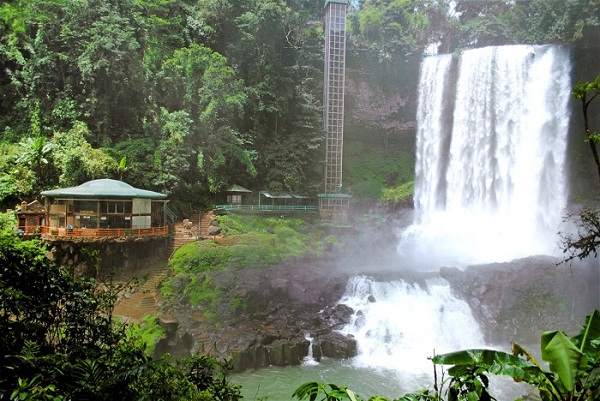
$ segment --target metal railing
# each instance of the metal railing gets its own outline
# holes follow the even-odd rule
[[[57,237],[140,237],[153,236],[168,235],[168,226],[145,228],[63,228],[49,227],[41,227],[41,234],[43,235]]]
[[[173,212],[165,203],[164,207],[164,211],[166,216],[167,224],[174,224],[176,221],[177,223],[178,218],[175,212]]]
[[[289,205],[237,205],[229,204],[227,205],[217,205],[215,209],[222,210],[237,210],[260,211],[317,211],[319,206],[311,206]]]

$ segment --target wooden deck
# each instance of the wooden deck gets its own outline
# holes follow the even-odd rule
[[[160,226],[162,227],[140,228],[99,228],[95,229],[87,228],[67,228],[41,227],[41,234],[45,236],[56,237],[93,237],[97,238],[112,237],[142,237],[167,235],[169,232],[168,226]]]

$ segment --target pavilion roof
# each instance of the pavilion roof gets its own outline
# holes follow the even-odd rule
[[[124,182],[110,179],[99,179],[86,182],[78,186],[72,187],[49,190],[41,192],[41,195],[51,197],[73,197],[88,198],[97,197],[120,198],[136,198],[159,199],[166,199],[167,195],[152,191],[136,188]]]
[[[245,188],[239,185],[235,184],[228,189],[227,190],[226,192],[243,193],[251,193],[252,191]]]

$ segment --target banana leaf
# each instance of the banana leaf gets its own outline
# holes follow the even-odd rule
[[[546,373],[540,367],[529,361],[508,353],[501,351],[481,349],[459,351],[435,356],[432,359],[433,363],[440,365],[459,365],[478,366],[483,368],[490,373],[498,375],[506,375],[518,381],[524,381],[531,384],[536,385],[547,382]],[[447,372],[452,375],[452,368]]]
[[[588,367],[588,359],[562,331],[543,332],[541,340],[542,359],[549,363],[550,370],[558,376],[561,383],[568,392],[572,392],[581,374],[586,372]]]
[[[594,312],[588,316],[581,332],[576,336],[571,339],[576,346],[593,361],[598,361],[600,358],[600,313],[598,310],[594,310]]]

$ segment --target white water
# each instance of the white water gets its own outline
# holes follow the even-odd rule
[[[402,234],[400,248],[404,265],[424,266],[437,269],[445,265],[463,266],[470,263],[500,262],[536,254],[552,254],[567,198],[564,168],[569,118],[570,67],[568,50],[555,46],[507,46],[484,48],[463,52],[457,66],[451,55],[426,58],[422,65],[419,89],[415,207],[415,222]],[[357,275],[351,279],[342,302],[355,310],[353,320],[341,331],[357,338],[358,354],[352,361],[353,367],[392,371],[404,387],[417,388],[424,383],[432,383],[433,368],[429,356],[463,349],[486,347],[480,328],[467,303],[454,297],[448,284],[442,279],[429,280],[420,286],[402,281],[388,282]]]
[[[377,369],[389,369],[400,373],[404,381],[412,381],[417,388],[424,383],[432,383],[433,364],[427,359],[435,354],[439,354],[467,348],[480,348],[485,344],[478,324],[467,303],[454,297],[448,284],[442,279],[429,280],[422,286],[401,281],[377,281],[367,276],[355,276],[350,279],[344,296],[340,302],[352,308],[355,312],[352,320],[341,332],[355,337],[358,345],[358,356],[352,359],[352,364],[356,367],[367,367]]]
[[[309,346],[308,355],[304,358],[302,362],[302,366],[314,366],[318,365],[318,360],[317,362],[314,358],[313,349],[314,338],[308,333],[305,334],[305,339],[309,341]]]
[[[476,49],[462,52],[458,65],[453,68],[451,56],[427,57],[422,64],[419,92],[414,224],[402,233],[399,249],[401,255],[412,258],[414,263],[434,267],[445,265],[463,266],[470,263],[500,262],[535,254],[552,254],[556,247],[556,237],[567,200],[564,168],[569,118],[570,78],[569,52],[563,47],[519,45]],[[452,68],[458,69],[456,83],[452,79]],[[454,110],[445,109],[453,98]],[[450,96],[454,87],[456,95]]]

